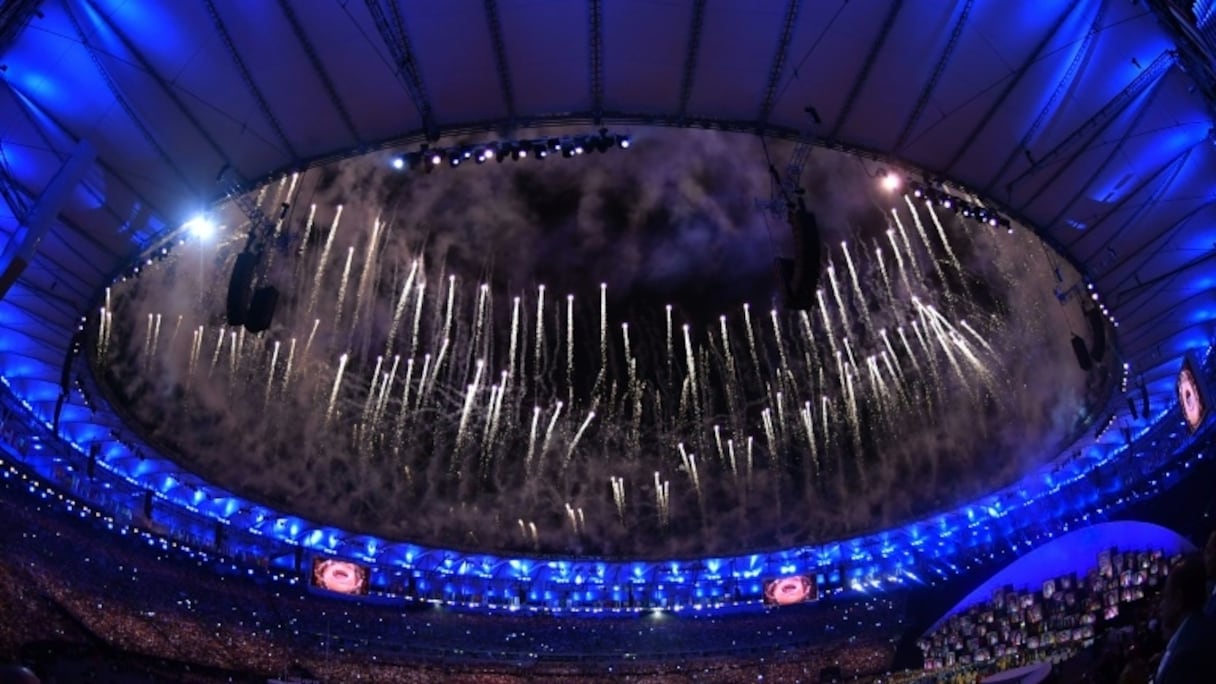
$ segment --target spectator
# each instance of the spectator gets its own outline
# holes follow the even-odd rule
[[[1203,611],[1206,596],[1204,568],[1198,556],[1187,556],[1168,574],[1161,602],[1161,622],[1168,642],[1157,669],[1155,684],[1182,684],[1211,682],[1216,670],[1216,628]]]

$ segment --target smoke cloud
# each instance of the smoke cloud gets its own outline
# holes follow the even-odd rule
[[[382,154],[350,160],[271,183],[257,192],[268,215],[290,205],[273,247],[262,258],[262,278],[283,293],[271,331],[256,336],[222,324],[228,278],[248,230],[233,207],[222,207],[222,241],[189,245],[114,291],[114,329],[99,368],[127,413],[180,464],[222,485],[315,521],[411,541],[475,549],[645,556],[708,554],[827,540],[890,526],[1007,484],[1052,456],[1079,430],[1105,386],[1077,369],[1066,334],[1085,325],[1076,303],[1060,304],[1053,295],[1058,268],[1067,286],[1079,278],[1025,230],[1012,235],[938,212],[877,189],[875,165],[838,152],[815,149],[802,178],[807,206],[817,215],[825,250],[821,307],[804,313],[781,310],[773,259],[793,254],[792,230],[783,218],[756,208],[771,193],[767,162],[756,137],[712,132],[642,129],[628,151],[398,173]],[[788,145],[769,144],[778,168],[790,152]]]

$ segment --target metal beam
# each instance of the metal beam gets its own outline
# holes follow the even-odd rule
[[[236,47],[226,26],[215,5],[213,0],[202,0],[216,30],[226,47],[232,60],[245,84],[252,95],[262,114],[270,124],[284,150],[290,154],[293,159],[299,158],[296,151],[287,137],[279,121],[271,109],[262,92],[253,79],[244,61]]]
[[[1029,150],[1029,146],[1050,114],[1054,111],[1056,104],[1067,90],[1072,86],[1081,67],[1090,57],[1098,34],[1101,30],[1108,2],[1098,2],[1098,9],[1082,42],[1081,46],[1074,54],[1065,73],[1061,77],[1048,100],[1040,110],[1034,121],[1015,147],[1010,152],[995,174],[986,185],[983,194],[991,196],[994,185],[1004,176],[1015,159],[1022,153]]]
[[[775,99],[776,90],[788,56],[788,51],[802,0],[788,0],[780,34],[778,40],[777,45],[757,119],[758,124],[761,129],[767,124]]]
[[[64,298],[26,279],[19,279],[9,296],[4,299],[4,304],[13,306],[31,315],[31,320],[24,321],[20,329],[21,334],[31,336],[26,328],[31,322],[39,324],[49,332],[56,334],[74,332],[79,323],[82,312],[77,303],[68,301]],[[35,298],[38,303],[34,309],[21,303],[21,295]],[[48,316],[49,310],[53,310],[67,318],[61,322]]]
[[[85,0],[93,13],[100,18],[134,58],[139,65],[161,88],[218,156],[226,163],[231,164],[225,152],[215,139],[205,128],[194,114],[192,109],[182,101],[175,88],[162,77],[138,49],[119,28],[105,19],[105,15],[98,9],[92,0]]]
[[[1149,236],[1142,245],[1128,251],[1129,256],[1109,267],[1104,275],[1112,276],[1120,270],[1127,267],[1135,260],[1139,260],[1144,263],[1151,261],[1167,247],[1174,236],[1180,230],[1193,218],[1216,204],[1216,199],[1208,199],[1178,218],[1169,226],[1155,235]],[[1118,291],[1125,287],[1131,280],[1138,278],[1138,273],[1134,271],[1131,274],[1121,279],[1112,287],[1103,287],[1107,291]],[[1151,246],[1155,248],[1146,257],[1145,252]]]
[[[516,111],[513,85],[507,61],[500,14],[498,9],[497,0],[484,0],[484,8],[491,37],[498,77],[505,108],[512,127],[516,118]],[[288,0],[279,0],[284,3]]]
[[[1039,61],[1047,47],[1063,27],[1075,7],[1083,6],[1082,2],[1067,7],[1053,26],[1038,43],[1027,59],[1011,77],[1002,91],[985,112],[977,125],[970,131],[946,165],[944,175],[949,177],[954,167],[990,122],[995,113],[1003,107],[1006,101],[1028,73],[1032,66]]]
[[[877,59],[891,31],[905,0],[896,0],[889,4],[887,12],[877,38],[871,44],[859,75],[854,81],[839,115],[828,136],[829,139],[835,139],[844,123],[848,118],[867,81]]]
[[[1050,151],[1042,155],[1025,171],[1010,182],[1007,186],[1010,192],[1018,183],[1057,162],[1066,155],[1073,153],[1071,158],[1075,158],[1075,150],[1085,148],[1083,141],[1092,140],[1095,133],[1104,129],[1147,89],[1159,82],[1161,78],[1176,61],[1175,55],[1171,50],[1162,53],[1147,67],[1138,73],[1134,79],[1093,115],[1061,141]]]
[[[1086,130],[1086,136],[1068,144],[1076,148],[1063,163],[1059,163],[1053,174],[1046,182],[1039,186],[1037,192],[1019,206],[1019,211],[1023,211],[1033,203],[1066,172],[1081,155],[1089,150],[1093,143],[1126,109],[1133,102],[1143,94],[1145,88],[1153,88],[1148,99],[1152,100],[1156,93],[1155,86],[1161,83],[1160,74],[1165,73],[1163,68],[1153,78],[1141,79],[1150,69],[1145,69],[1125,89],[1120,91],[1111,102],[1120,101],[1119,106],[1112,109],[1108,117],[1104,117],[1091,126],[1092,119],[1081,126]],[[1143,110],[1148,107],[1147,102],[1136,115],[1136,124],[1143,115]],[[1136,94],[1129,99],[1125,96],[1129,90],[1135,90]],[[1012,194],[1012,184],[1010,184],[1010,194]]]
[[[916,126],[928,102],[948,65],[966,24],[973,4],[973,0],[965,0],[963,8],[955,23],[950,37],[936,64],[934,71],[929,81],[923,89],[910,116],[896,141],[894,148],[897,152],[903,148]]]
[[[191,194],[199,196],[199,192],[168,153],[159,143],[128,102],[102,63],[95,49],[89,41],[74,13],[69,6],[66,12],[77,34],[77,38],[83,46],[111,94],[147,142],[159,156],[161,160],[178,178]]]
[[[1050,228],[1055,226],[1076,203],[1083,196],[1087,195],[1090,188],[1098,179],[1136,130],[1151,105],[1151,99],[1138,109],[1129,125],[1125,129],[1116,142],[1110,146],[1110,150],[1101,163],[1096,166],[1093,172],[1085,182],[1079,186],[1079,192],[1058,211],[1051,219],[1040,225],[1040,228]],[[1043,191],[1047,186],[1043,186],[1026,204],[1031,204]],[[1159,91],[1153,90],[1153,97]],[[1067,168],[1071,162],[1062,168]]]
[[[1120,338],[1120,347],[1126,349],[1128,340],[1133,339],[1135,335],[1152,331],[1159,320],[1170,315],[1187,302],[1200,296],[1210,296],[1211,290],[1207,288],[1177,288],[1181,291],[1194,291],[1184,299],[1174,296],[1170,298],[1170,305],[1162,310],[1158,296],[1161,290],[1172,284],[1178,276],[1195,267],[1216,258],[1216,251],[1208,251],[1162,273],[1152,276],[1147,280],[1141,280],[1138,273],[1135,277],[1137,284],[1122,290],[1106,290],[1108,303],[1113,301],[1119,313],[1119,320],[1124,322],[1135,320],[1135,324]],[[1148,321],[1136,320],[1136,316],[1148,307],[1152,307],[1151,316]],[[1210,324],[1210,321],[1196,321],[1196,325]],[[1140,302],[1132,307],[1131,302]]]
[[[0,5],[0,54],[5,53],[38,10],[38,6],[42,4],[42,0],[10,0]]]
[[[43,317],[45,312],[39,309],[31,309],[13,298],[5,299],[3,304],[12,307],[29,316],[29,318],[14,325],[8,325],[0,326],[0,330],[12,331],[17,336],[25,338],[45,347],[58,350],[67,346],[61,336],[66,334],[69,338],[78,326],[80,311],[73,312],[73,324],[61,327],[59,323]],[[42,328],[37,334],[30,329],[35,326]],[[37,294],[23,293],[36,298]],[[25,288],[25,283],[19,283],[20,288]]]
[[[334,82],[319,57],[312,42],[308,37],[299,21],[298,17],[289,0],[279,0],[279,7],[287,19],[292,31],[305,53],[312,67],[348,132],[357,143],[362,144],[362,139],[357,130],[352,118],[343,101],[337,92]]]
[[[81,238],[103,253],[118,259],[124,256],[98,241],[80,226],[72,221],[61,212],[56,219],[60,224],[79,234]],[[100,275],[105,275],[105,272],[92,261],[79,252],[69,240],[55,232],[50,232],[48,236],[54,236],[62,242],[67,249]],[[38,195],[21,184],[14,178],[13,188],[26,200],[33,201]],[[40,255],[46,257],[45,252]]]
[[[4,146],[0,140],[0,193],[13,216],[18,222],[22,222],[28,209],[25,199],[13,186],[12,182],[15,177],[4,151]]]
[[[98,157],[97,163],[103,171],[111,176],[129,193],[151,211],[163,218],[168,218],[164,211],[151,202],[132,186],[130,182],[103,158]],[[21,110],[29,119],[31,124],[50,152],[63,162],[67,157],[57,149],[38,123],[29,109],[33,103],[27,105],[25,96],[21,94],[5,80],[0,80],[9,86],[10,91],[16,99]],[[40,110],[39,114],[45,118],[75,145],[81,139],[49,112]],[[109,203],[103,201],[102,204],[121,230],[127,225],[127,219],[119,215]]]
[[[602,16],[602,0],[589,0],[590,46],[590,59],[589,70],[593,120],[597,126],[602,122],[603,109]]]
[[[379,0],[364,0],[381,37],[390,52],[395,69],[395,74],[405,87],[422,121],[422,125],[428,139],[435,140],[439,138],[439,131],[434,119],[433,110],[398,7],[395,0],[387,0],[393,15],[395,27],[389,23]]]
[[[681,82],[677,118],[682,119],[686,116],[687,109],[694,81],[699,52],[705,12],[706,0],[694,0],[689,36],[686,45],[685,58]]]
[[[1108,236],[1104,236],[1104,243],[1109,244],[1131,226],[1139,226],[1138,219],[1150,208],[1156,205],[1170,188],[1185,165],[1194,146],[1183,152],[1179,157],[1154,174],[1154,179],[1165,171],[1165,176],[1161,183],[1156,187],[1146,200],[1140,203],[1114,232]]]

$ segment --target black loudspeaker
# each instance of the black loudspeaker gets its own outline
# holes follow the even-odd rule
[[[788,218],[793,233],[795,245],[794,259],[777,259],[778,274],[781,281],[786,308],[796,310],[808,310],[814,307],[816,300],[816,288],[820,277],[821,263],[821,243],[816,216],[804,207],[800,202],[798,207],[789,211]]]
[[[1100,310],[1096,308],[1092,308],[1086,314],[1091,330],[1093,339],[1093,343],[1089,353],[1093,361],[1099,363],[1101,362],[1106,352],[1106,333],[1105,320],[1104,316]]]
[[[1088,349],[1083,339],[1073,333],[1071,340],[1071,345],[1073,349],[1080,367],[1084,371],[1090,371],[1093,367],[1093,363]]]
[[[227,323],[231,326],[238,326],[244,323],[248,312],[258,258],[256,254],[249,252],[241,252],[236,259],[230,281],[227,296]]]
[[[1144,384],[1142,379],[1139,387],[1141,399],[1141,412],[1147,419],[1149,416],[1150,409],[1149,396],[1145,383]]]
[[[146,490],[144,495],[143,510],[144,517],[151,521],[153,509],[153,492],[150,490]]]
[[[270,327],[277,304],[279,294],[277,288],[270,286],[266,286],[257,289],[254,293],[244,323],[246,329],[252,333],[264,332]]]

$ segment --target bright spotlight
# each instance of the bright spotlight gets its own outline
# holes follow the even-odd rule
[[[216,230],[216,226],[204,216],[196,216],[186,222],[183,226],[190,234],[199,239],[208,239],[213,236]]]
[[[881,185],[883,189],[889,192],[897,190],[901,184],[898,175],[887,171],[881,180]]]
[[[436,153],[431,156],[430,161],[431,165],[438,165],[441,161],[440,155]]]
[[[391,161],[391,166],[396,170],[404,170],[406,165],[403,157],[397,156],[399,157],[394,157]]]
[[[483,152],[483,156],[487,159],[495,159],[495,152],[493,148],[487,147]]]
[[[627,136],[620,136],[618,145],[623,149],[628,149],[631,144],[631,139]]]

